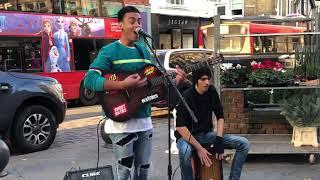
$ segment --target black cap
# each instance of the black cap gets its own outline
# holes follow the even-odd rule
[[[208,67],[204,67],[199,69],[198,69],[192,72],[192,80],[193,84],[196,84],[197,82],[202,76],[207,75],[209,79],[210,77],[211,79],[211,72],[209,68]]]

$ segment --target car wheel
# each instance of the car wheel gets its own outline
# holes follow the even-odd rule
[[[104,129],[105,123],[105,119],[101,125],[100,134],[102,138],[106,144],[112,144],[112,142],[109,136],[110,135],[106,133]]]
[[[26,153],[38,151],[47,149],[53,142],[55,138],[57,130],[57,126],[56,119],[54,115],[50,110],[43,106],[39,105],[29,105],[31,106],[26,106],[19,110],[13,125],[13,137],[14,147],[20,152]]]
[[[81,104],[87,106],[96,104],[98,102],[98,98],[96,92],[92,90],[88,89],[83,86],[83,84],[81,84],[80,91],[80,100]]]

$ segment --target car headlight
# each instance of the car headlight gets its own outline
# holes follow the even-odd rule
[[[64,100],[63,89],[61,84],[57,82],[53,82],[52,85],[58,94],[61,99]]]

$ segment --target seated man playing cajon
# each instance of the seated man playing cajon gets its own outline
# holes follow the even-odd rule
[[[191,163],[192,152],[194,149],[197,153],[201,163],[209,167],[212,163],[208,155],[212,155],[200,144],[214,144],[213,150],[217,159],[221,160],[223,157],[224,149],[235,149],[236,151],[233,161],[229,178],[229,180],[236,180],[240,179],[242,168],[248,153],[250,145],[247,139],[243,137],[223,134],[224,123],[223,110],[217,91],[213,86],[209,84],[211,77],[211,73],[209,68],[202,68],[192,73],[192,77],[193,83],[192,87],[183,94],[188,104],[193,111],[198,121],[197,123],[194,123],[186,108],[180,103],[176,106],[177,114],[175,135],[177,139],[177,146],[179,150],[179,156],[182,180],[193,180],[194,178]],[[213,129],[212,112],[214,112],[217,119],[217,130],[215,133]]]

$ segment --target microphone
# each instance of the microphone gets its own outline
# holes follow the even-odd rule
[[[149,37],[147,38],[153,39],[152,36],[143,31],[143,29],[141,28],[136,28],[135,30],[135,34],[136,33],[144,37]]]

